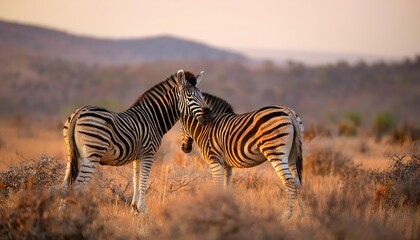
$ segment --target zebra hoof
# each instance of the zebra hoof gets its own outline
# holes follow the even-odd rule
[[[295,178],[295,184],[298,189],[302,188],[302,185],[298,178]]]
[[[140,207],[140,208],[134,205],[134,207],[132,204],[131,208],[132,206],[132,211],[133,215],[137,215],[135,216],[140,215],[140,216],[143,215],[147,215],[148,211],[146,206],[144,206]]]
[[[290,220],[292,216],[292,211],[288,210],[287,209],[283,215],[283,219],[286,220]]]

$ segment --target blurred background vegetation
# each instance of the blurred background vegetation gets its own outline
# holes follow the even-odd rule
[[[350,63],[343,61],[331,64],[308,66],[298,62],[291,61],[281,64],[269,60],[257,61],[237,53],[210,47],[200,43],[167,37],[158,37],[154,39],[124,40],[103,40],[76,36],[48,29],[5,22],[0,22],[0,82],[0,116],[12,116],[25,119],[32,117],[54,119],[61,122],[78,107],[89,104],[100,105],[114,111],[121,111],[127,108],[146,90],[182,68],[197,73],[203,69],[205,78],[200,87],[203,91],[212,93],[229,101],[239,113],[255,110],[260,107],[273,104],[282,104],[293,108],[302,118],[306,127],[325,132],[321,127],[340,135],[351,136],[373,132],[379,138],[385,134],[403,135],[407,132],[418,137],[420,124],[418,103],[420,102],[420,56],[394,62],[366,62],[362,61]]]

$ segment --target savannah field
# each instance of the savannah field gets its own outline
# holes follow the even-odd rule
[[[0,46],[0,80],[2,85],[0,89],[0,239],[382,239],[420,239],[420,154],[419,150],[420,128],[418,104],[420,100],[420,57],[393,63],[380,62],[372,64],[361,62],[354,64],[340,63],[314,67],[292,62],[279,66],[269,61],[259,64],[235,61],[162,61],[120,65],[99,65],[55,59],[17,48]],[[82,191],[63,192],[62,188],[66,159],[65,145],[62,136],[63,123],[70,113],[80,106],[91,104],[99,105],[114,111],[122,111],[146,90],[181,68],[195,72],[205,71],[200,89],[226,99],[238,113],[250,111],[272,104],[283,104],[297,111],[305,126],[303,183],[302,194],[306,213],[301,217],[298,207],[291,221],[282,219],[286,201],[285,189],[271,166],[267,163],[251,169],[233,169],[231,190],[213,190],[210,170],[195,148],[189,155],[181,152],[181,136],[178,124],[165,137],[153,165],[146,197],[149,213],[135,216],[131,213],[132,177],[131,165],[120,167],[98,166],[98,172],[93,181]],[[66,207],[59,212],[60,199],[66,199]]]
[[[402,144],[393,143],[389,135],[378,141],[372,136],[357,137],[331,136],[309,130],[304,142],[304,171],[302,195],[304,200],[305,214],[301,216],[297,204],[292,220],[283,220],[282,215],[286,205],[285,189],[269,163],[250,169],[233,169],[232,189],[225,191],[213,189],[209,169],[196,150],[186,155],[181,150],[180,132],[178,124],[165,137],[152,170],[146,197],[149,213],[142,215],[132,215],[130,207],[132,188],[132,174],[131,165],[120,167],[98,167],[99,171],[94,180],[81,192],[62,192],[61,187],[64,174],[66,150],[61,134],[61,124],[31,123],[30,119],[2,118],[0,128],[0,154],[2,158],[0,169],[0,239],[71,239],[75,238],[96,239],[418,239],[420,232],[420,195],[419,176],[420,156],[418,152],[418,142],[406,141]],[[58,211],[59,199],[67,199],[66,210]]]

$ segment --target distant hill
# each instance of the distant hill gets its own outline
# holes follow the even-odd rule
[[[215,49],[196,43],[168,37],[138,40],[105,40],[73,36],[66,33],[39,28],[0,22],[0,116],[21,116],[29,119],[34,116],[60,119],[60,127],[64,118],[78,107],[88,104],[103,106],[115,111],[120,111],[131,105],[135,99],[145,91],[181,68],[197,73],[201,70],[205,70],[205,79],[200,85],[200,89],[224,98],[234,106],[237,112],[251,111],[272,104],[281,104],[292,107],[302,118],[308,127],[314,124],[324,125],[338,122],[347,114],[360,116],[363,124],[370,124],[378,112],[391,112],[399,125],[406,122],[420,127],[418,104],[420,100],[420,56],[398,62],[381,62],[370,64],[363,62],[348,64],[343,62],[321,66],[307,66],[297,63],[290,63],[283,66],[267,63],[255,65],[233,59],[244,59],[241,55]]]
[[[330,64],[334,64],[338,62],[346,62],[350,64],[357,64],[363,61],[364,62],[370,64],[378,62],[397,62],[405,59],[401,57],[391,56],[385,56],[362,54],[340,53],[327,52],[305,51],[291,50],[259,49],[235,49],[253,59],[263,61],[269,60],[277,64],[284,65],[291,61],[296,62],[302,63],[309,66],[313,66]]]
[[[197,42],[182,39],[169,36],[165,36],[137,39],[123,39],[119,40],[103,39],[72,35],[68,33],[41,27],[20,24],[3,21],[0,21],[0,45],[3,45],[5,49],[9,46],[27,49],[34,53],[70,61],[97,64],[132,64],[144,62],[167,60],[243,60],[247,57],[237,53],[208,46]]]

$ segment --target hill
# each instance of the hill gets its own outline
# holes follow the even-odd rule
[[[319,124],[323,125],[335,123],[347,113],[360,116],[365,123],[372,123],[372,119],[380,112],[390,112],[399,123],[409,123],[420,126],[418,105],[420,88],[420,57],[403,61],[390,63],[379,62],[368,64],[361,61],[356,64],[341,63],[319,66],[307,66],[292,62],[279,66],[270,63],[254,64],[250,62],[234,61],[228,57],[223,58],[200,56],[200,50],[183,51],[189,55],[181,57],[181,52],[169,54],[164,48],[171,49],[174,42],[184,43],[186,48],[192,49],[191,45],[182,40],[167,38],[151,39],[148,45],[161,47],[161,57],[150,51],[150,55],[143,53],[141,63],[131,63],[135,57],[127,52],[131,44],[136,46],[137,41],[115,41],[93,39],[74,36],[60,32],[28,26],[15,25],[2,22],[0,29],[0,116],[45,116],[65,119],[70,112],[83,105],[92,104],[103,106],[115,111],[122,111],[146,90],[182,68],[196,73],[205,70],[205,78],[200,85],[201,89],[226,99],[234,106],[237,112],[251,111],[272,104],[282,104],[292,107],[304,119],[305,125]],[[119,46],[115,48],[107,48],[108,44]],[[203,45],[197,44],[197,49],[202,49]],[[149,39],[141,42],[146,44]],[[60,44],[67,47],[60,48]]]
[[[101,105],[115,111],[120,111],[131,105],[134,100],[145,91],[181,68],[197,73],[201,70],[205,70],[205,78],[199,87],[203,90],[224,98],[233,104],[237,112],[245,112],[272,104],[282,104],[292,107],[302,116],[306,125],[319,124],[324,125],[335,121],[348,112],[357,114],[368,123],[378,112],[387,111],[393,114],[400,123],[409,122],[420,126],[418,105],[420,86],[420,57],[404,62],[391,64],[379,63],[372,65],[361,64],[353,66],[343,63],[318,67],[307,67],[303,65],[293,64],[283,67],[268,65],[252,66],[238,62],[215,60],[185,61],[186,60],[150,62],[134,65],[93,65],[56,60],[15,47],[6,49],[14,55],[0,55],[0,77],[2,85],[0,89],[0,115],[43,116],[64,118],[77,107],[88,104]]]
[[[138,39],[125,39],[115,40],[94,38],[74,35],[56,30],[34,26],[8,22],[4,21],[0,21],[0,45],[6,46],[6,51],[1,54],[7,54],[7,47],[10,46],[28,49],[32,52],[50,57],[76,62],[80,62],[92,64],[133,64],[143,62],[178,59],[191,60],[205,59],[220,60],[246,60],[244,56],[237,53],[212,47],[207,45],[196,42],[168,36],[155,37]]]

